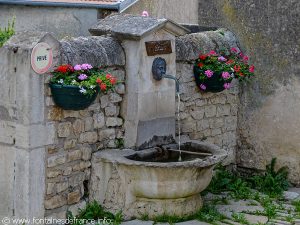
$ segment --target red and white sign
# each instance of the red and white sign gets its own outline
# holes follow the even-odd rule
[[[53,60],[53,55],[51,47],[46,43],[42,42],[40,43],[38,43],[33,49],[31,55],[31,64],[32,68],[36,73],[41,74],[45,73],[48,71],[52,64]]]

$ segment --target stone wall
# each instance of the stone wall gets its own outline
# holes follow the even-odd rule
[[[198,0],[169,0],[139,0],[134,4],[130,7],[124,10],[124,13],[127,13],[137,15],[141,15],[144,10],[148,11],[151,17],[164,18],[170,19],[178,23],[189,24],[198,24]]]
[[[177,38],[176,42],[177,60],[177,77],[180,81],[181,101],[180,105],[181,135],[188,135],[190,139],[203,140],[217,145],[227,150],[229,154],[224,164],[235,163],[235,157],[237,142],[237,124],[238,102],[239,102],[238,95],[239,88],[237,82],[232,89],[217,93],[208,93],[200,92],[194,81],[193,74],[193,64],[196,58],[201,54],[207,53],[211,50],[217,50],[221,48],[227,48],[236,47],[237,43],[234,35],[229,30],[222,30],[204,32],[186,35],[182,37]]]
[[[1,14],[0,27],[2,28],[7,26],[7,22],[12,20],[15,16],[16,19],[15,24],[15,28],[17,32],[28,31],[41,31],[50,32],[54,34],[57,38],[61,38],[67,36],[74,36],[89,35],[88,28],[97,23],[98,15],[98,9],[92,8],[52,7],[42,6],[44,7],[35,6],[7,5],[0,5],[0,16]]]
[[[299,39],[300,29],[299,18],[300,2],[295,0],[279,1],[281,0],[267,1],[217,0],[208,1],[199,0],[199,22],[201,26],[216,27],[226,27],[232,30],[237,36],[244,50],[250,55],[250,59],[256,67],[256,80],[242,88],[238,127],[240,139],[238,154],[238,164],[242,167],[264,169],[266,164],[270,162],[272,157],[277,157],[278,167],[285,166],[290,167],[290,178],[293,183],[300,184],[300,143],[299,134],[300,120],[299,113],[300,109],[299,52]]]
[[[47,146],[46,165],[47,166],[46,173],[45,216],[56,218],[64,218],[67,210],[76,212],[77,208],[81,208],[85,205],[88,192],[88,184],[90,176],[91,153],[103,148],[114,148],[121,147],[124,133],[123,126],[123,119],[119,117],[120,105],[125,89],[124,83],[125,75],[124,67],[125,59],[123,51],[120,45],[114,39],[107,37],[80,37],[61,41],[62,59],[62,63],[77,64],[88,63],[106,68],[112,74],[116,76],[121,83],[117,85],[115,92],[110,91],[106,94],[100,94],[92,105],[87,109],[78,111],[64,110],[54,105],[49,88],[47,88],[46,97],[46,112],[48,121],[53,121],[55,128],[56,144]]]

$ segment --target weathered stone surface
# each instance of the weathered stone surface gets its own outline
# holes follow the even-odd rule
[[[81,195],[79,190],[76,190],[76,191],[69,193],[67,199],[68,204],[72,204],[76,203],[80,201]]]
[[[120,83],[121,84],[116,85],[115,89],[118,94],[125,94],[125,85]]]
[[[91,158],[92,150],[89,146],[84,146],[81,148],[82,154],[82,159],[87,161],[88,160],[92,159]],[[100,134],[99,135],[100,137]]]
[[[106,125],[107,127],[111,127],[122,126],[123,122],[124,121],[120,118],[114,117],[108,117],[106,121]]]
[[[85,125],[85,131],[90,131],[94,128],[93,125],[94,121],[92,117],[88,117],[84,119]]]
[[[286,191],[283,193],[285,199],[288,200],[293,200],[299,197],[300,195],[300,194],[296,192]]]
[[[159,19],[148,17],[129,15],[131,14],[113,14],[100,21],[95,25],[91,28],[89,30],[93,35],[97,35],[110,34],[113,36],[119,37],[123,39],[139,39],[146,35],[150,32],[153,31],[153,32],[159,28],[164,27],[174,33],[174,35],[181,35],[185,34],[189,31],[185,28],[170,22],[166,19]]]
[[[82,150],[73,150],[75,151],[71,151],[67,153],[67,160],[68,162],[77,160],[81,159],[82,152],[80,151]]]
[[[47,186],[46,193],[49,194],[53,194],[55,192],[55,188],[56,184],[54,183],[48,183]]]
[[[85,174],[82,172],[78,172],[80,173],[77,173],[73,175],[69,178],[69,185],[72,187],[77,187],[75,186],[81,185],[85,178]]]
[[[68,182],[67,181],[65,182],[60,182],[56,184],[56,189],[57,193],[63,192],[64,191],[68,189]]]
[[[94,128],[100,128],[104,127],[105,123],[105,118],[103,113],[101,112],[93,115],[94,123]]]
[[[55,196],[45,200],[45,208],[48,209],[52,209],[60,207],[66,204],[67,203],[67,199],[62,195],[57,195]]]
[[[64,123],[60,123],[58,126],[57,133],[58,131],[58,137],[67,137],[71,134],[72,130],[72,124],[69,122],[62,122]]]
[[[80,201],[80,202],[76,204],[69,207],[68,211],[72,212],[72,215],[76,216],[81,212],[78,210],[85,208],[86,204],[86,201]]]
[[[110,37],[99,37],[91,36],[89,37],[80,37],[76,38],[64,39],[61,41],[62,49],[62,63],[71,64],[76,65],[74,64],[79,64],[88,63],[94,66],[102,66],[125,65],[125,58],[123,50],[120,44],[114,39]]]
[[[79,141],[81,143],[92,143],[90,144],[96,143],[96,142],[98,138],[97,132],[93,132],[95,131],[91,132],[87,132],[80,134]]]
[[[73,126],[74,134],[77,135],[85,131],[84,125],[84,121],[79,119],[76,119],[73,124]]]
[[[204,110],[205,108],[205,116],[209,118],[210,117],[214,117],[216,114],[216,106],[214,105],[208,105],[210,106],[205,106]]]
[[[114,105],[110,106],[109,106],[105,108],[105,115],[108,116],[117,116],[117,107]]]
[[[47,170],[47,177],[49,178],[53,178],[58,176],[62,174],[63,173],[59,170]]]
[[[64,153],[59,153],[61,154],[54,155],[48,158],[48,164],[47,164],[49,168],[52,167],[56,167],[54,166],[60,165],[66,162],[66,157]]]
[[[100,130],[99,133],[99,141],[102,141],[108,139],[115,139],[116,135],[115,133],[115,129],[107,129],[103,130]]]
[[[70,149],[75,147],[77,143],[77,139],[69,139],[71,140],[66,140],[64,144],[64,149],[67,150],[65,149]]]
[[[122,101],[122,97],[118,94],[113,92],[109,94],[109,101],[113,103],[117,103]]]
[[[232,32],[226,29],[220,29],[218,30],[191,34],[179,37],[176,40],[176,51],[177,61],[185,61],[194,60],[199,57],[199,53],[206,53],[215,48],[217,42],[219,48],[224,48],[231,49],[229,48],[237,46],[237,40]],[[230,41],[228,41],[227,37],[230,37]],[[220,34],[224,32],[224,35]]]

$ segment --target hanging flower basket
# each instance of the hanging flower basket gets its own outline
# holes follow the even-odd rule
[[[223,51],[217,54],[215,51],[211,51],[207,54],[203,54],[199,56],[195,63],[193,68],[194,72],[195,81],[200,90],[206,92],[220,92],[226,89],[231,88],[231,83],[234,78],[238,79],[239,81],[243,81],[251,78],[254,74],[254,66],[248,64],[249,57],[243,54],[239,49],[235,48],[231,48],[230,52],[228,51]]]
[[[223,91],[225,89],[224,87],[225,81],[221,79],[220,78],[220,74],[214,73],[211,78],[203,81],[200,78],[200,74],[202,74],[205,72],[201,70],[200,71],[198,67],[194,66],[194,76],[196,83],[197,86],[203,91],[204,91],[202,87],[206,87],[205,91],[208,92],[213,92],[215,93]],[[232,82],[230,81],[226,82],[230,84]]]
[[[114,87],[118,80],[110,74],[106,73],[102,70],[98,68],[94,68],[88,64],[83,64],[74,66],[69,65],[61,65],[55,70],[51,73],[52,77],[50,81],[49,85],[51,89],[53,100],[56,105],[66,110],[81,110],[86,108],[93,103],[96,98],[99,91],[106,92]]]
[[[69,85],[49,84],[51,91],[54,103],[63,109],[68,110],[81,110],[86,108],[91,105],[96,98],[98,93],[99,93],[99,88],[97,87],[95,92],[91,95],[84,95],[84,94],[80,92],[80,88],[77,86]]]

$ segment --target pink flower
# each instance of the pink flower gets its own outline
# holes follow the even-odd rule
[[[229,89],[231,87],[230,83],[224,83],[223,87],[226,89]]]
[[[82,63],[81,68],[85,70],[93,68],[90,64],[83,64]]]
[[[212,50],[207,54],[210,55],[217,55],[217,53],[213,50]]]
[[[88,78],[89,77],[85,74],[80,74],[78,77],[79,80],[84,80]]]
[[[249,60],[249,57],[246,55],[243,56],[243,61],[246,62]]]
[[[199,86],[201,90],[206,90],[206,86],[204,84],[200,84],[200,86]]]
[[[249,68],[249,72],[254,73],[254,69],[255,69],[254,65],[251,65]]]
[[[213,76],[213,71],[209,70],[207,70],[204,72],[207,77],[209,78]]]
[[[221,56],[219,58],[218,56],[218,61],[223,62],[227,61],[227,59],[225,57]]]
[[[238,53],[239,51],[237,48],[233,47],[229,50],[231,50],[231,52]]]
[[[147,11],[143,11],[141,15],[141,16],[148,17],[149,17],[149,13]]]
[[[239,56],[243,58],[244,56],[245,55],[241,52],[240,51]]]
[[[231,77],[229,73],[230,72],[222,72],[222,78],[225,79],[229,79]]]
[[[82,69],[81,66],[82,65],[75,65],[74,67],[74,71],[75,69],[77,71]]]

